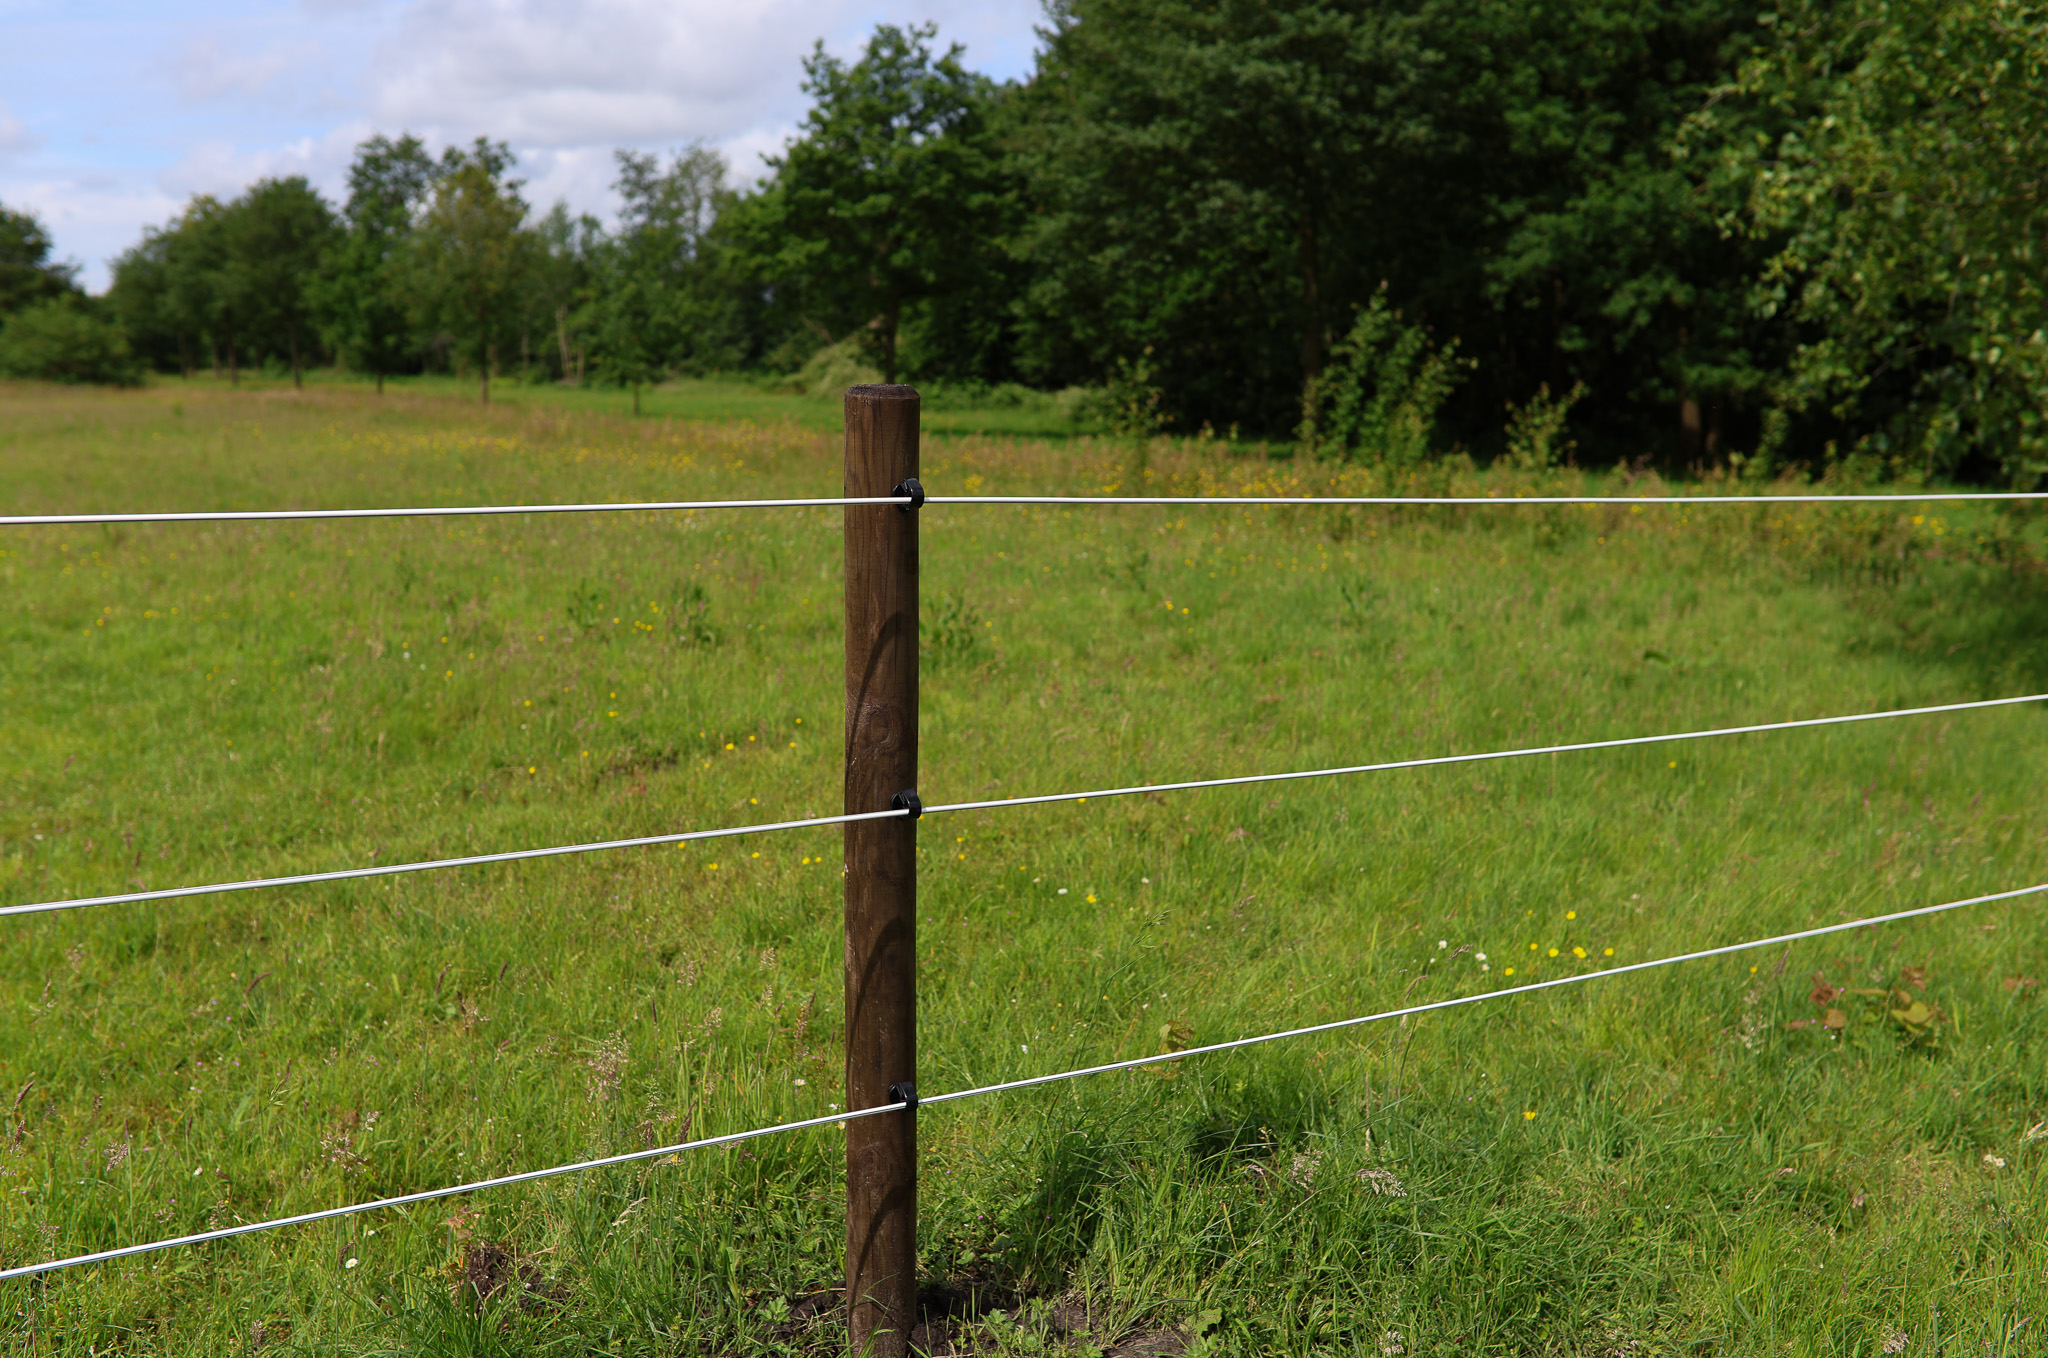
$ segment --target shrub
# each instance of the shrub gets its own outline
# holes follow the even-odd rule
[[[849,387],[882,383],[882,374],[867,362],[859,345],[859,336],[849,337],[817,349],[793,377],[792,383],[800,392],[819,397],[838,397]]]
[[[1545,382],[1534,397],[1520,407],[1510,404],[1506,435],[1508,465],[1525,472],[1544,472],[1570,457],[1577,444],[1565,435],[1569,412],[1585,395],[1584,383],[1576,383],[1562,398],[1554,396]]]
[[[99,318],[76,301],[57,298],[18,311],[0,326],[0,375],[75,384],[84,383],[123,386],[140,385],[141,377],[122,329]]]
[[[1345,339],[1332,348],[1328,367],[1309,386],[1298,436],[1304,448],[1320,455],[1374,461],[1392,467],[1413,467],[1429,458],[1437,412],[1475,362],[1457,357],[1457,341],[1434,347],[1423,329],[1403,322],[1399,312],[1388,307],[1383,295],[1376,295],[1360,313]]]

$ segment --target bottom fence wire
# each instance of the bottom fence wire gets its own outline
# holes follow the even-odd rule
[[[451,1186],[0,1270],[0,1280],[15,1279],[152,1252],[371,1212],[597,1169],[656,1159],[782,1133],[817,1128],[881,1114],[1139,1068],[1559,988],[1937,914],[2048,892],[2048,881],[2044,883],[1724,945],[1578,974],[1469,994],[1365,1015],[1187,1049],[921,1097],[915,1104],[899,1101],[867,1108]]]

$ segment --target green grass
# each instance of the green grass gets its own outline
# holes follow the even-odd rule
[[[978,1352],[1085,1353],[1176,1327],[1204,1354],[1874,1354],[1898,1330],[1916,1353],[2038,1353],[2048,1299],[2041,999],[2048,929],[2035,899],[1220,1057],[933,1109],[923,1115],[922,1255],[930,1280],[1000,1310],[955,1327]],[[840,537],[832,512],[43,529],[0,535],[0,900],[17,902],[836,812]],[[2048,689],[2040,523],[2025,514],[1832,509],[1437,512],[933,508],[921,516],[927,621],[921,790],[930,803],[1778,719]],[[807,834],[0,920],[0,1258],[14,1264],[830,1111],[840,1085],[837,836]],[[2048,879],[2048,713],[2007,711],[1304,784],[930,818],[921,825],[921,1086],[931,1092],[1360,1013],[1625,961]],[[814,1297],[840,1274],[841,1140],[830,1130],[70,1272],[0,1292],[7,1349],[32,1354],[823,1353],[841,1340]],[[204,381],[118,395],[0,386],[0,463],[8,512],[835,494],[837,438],[822,419],[629,419],[556,396],[477,407],[437,390],[224,390]],[[1236,458],[1212,445],[931,438],[927,486],[1022,492],[1141,484],[1181,490],[1369,484],[1365,474]],[[1815,980],[1881,992],[1919,980],[1943,1019],[1916,1037],[1871,996],[1814,1002]],[[478,1308],[464,1276],[513,1281]]]
[[[763,376],[730,375],[705,378],[675,378],[640,391],[640,416],[633,417],[633,394],[625,389],[592,385],[579,387],[502,378],[491,384],[491,404],[517,411],[543,411],[584,416],[632,417],[642,421],[749,422],[836,433],[841,428],[842,400],[803,394],[786,382]],[[1005,401],[997,394],[966,388],[927,395],[922,427],[929,433],[960,436],[996,435],[1063,440],[1100,431],[1063,415],[1052,398],[1034,392],[1035,399]],[[438,398],[458,404],[476,404],[479,393],[476,379],[437,375],[387,378],[387,391],[396,396]],[[317,391],[370,394],[373,384],[361,375],[322,370],[306,374],[307,386]],[[160,392],[214,392],[227,383],[204,376],[188,380],[158,376],[151,381]],[[289,377],[273,372],[243,375],[242,390],[252,396],[292,389]]]

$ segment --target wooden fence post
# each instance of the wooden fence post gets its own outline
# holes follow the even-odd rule
[[[881,810],[916,789],[918,648],[917,513],[907,505],[845,507],[845,810],[851,814]],[[845,931],[846,1098],[849,1111],[898,1101],[892,1088],[915,1080],[916,831],[913,817],[850,823],[845,826]],[[846,1123],[847,1193],[846,1291],[850,1347],[855,1358],[904,1358],[916,1318],[916,1113],[908,1110]],[[921,397],[908,385],[850,387],[845,396],[845,496],[889,496],[917,473]]]

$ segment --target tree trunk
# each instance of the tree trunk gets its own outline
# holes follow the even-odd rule
[[[1298,225],[1298,242],[1303,309],[1301,345],[1301,362],[1304,385],[1312,383],[1319,376],[1323,362],[1323,324],[1320,302],[1318,238],[1313,218],[1305,212]]]
[[[1702,450],[1702,428],[1701,411],[1698,399],[1688,380],[1682,378],[1678,413],[1681,452],[1689,464],[1697,464]],[[1676,353],[1682,363],[1689,337],[1688,327],[1681,325],[1676,330]]]
[[[571,351],[566,332],[566,305],[558,306],[556,317],[556,327],[558,346],[560,354],[562,379],[569,382],[574,377]]]

